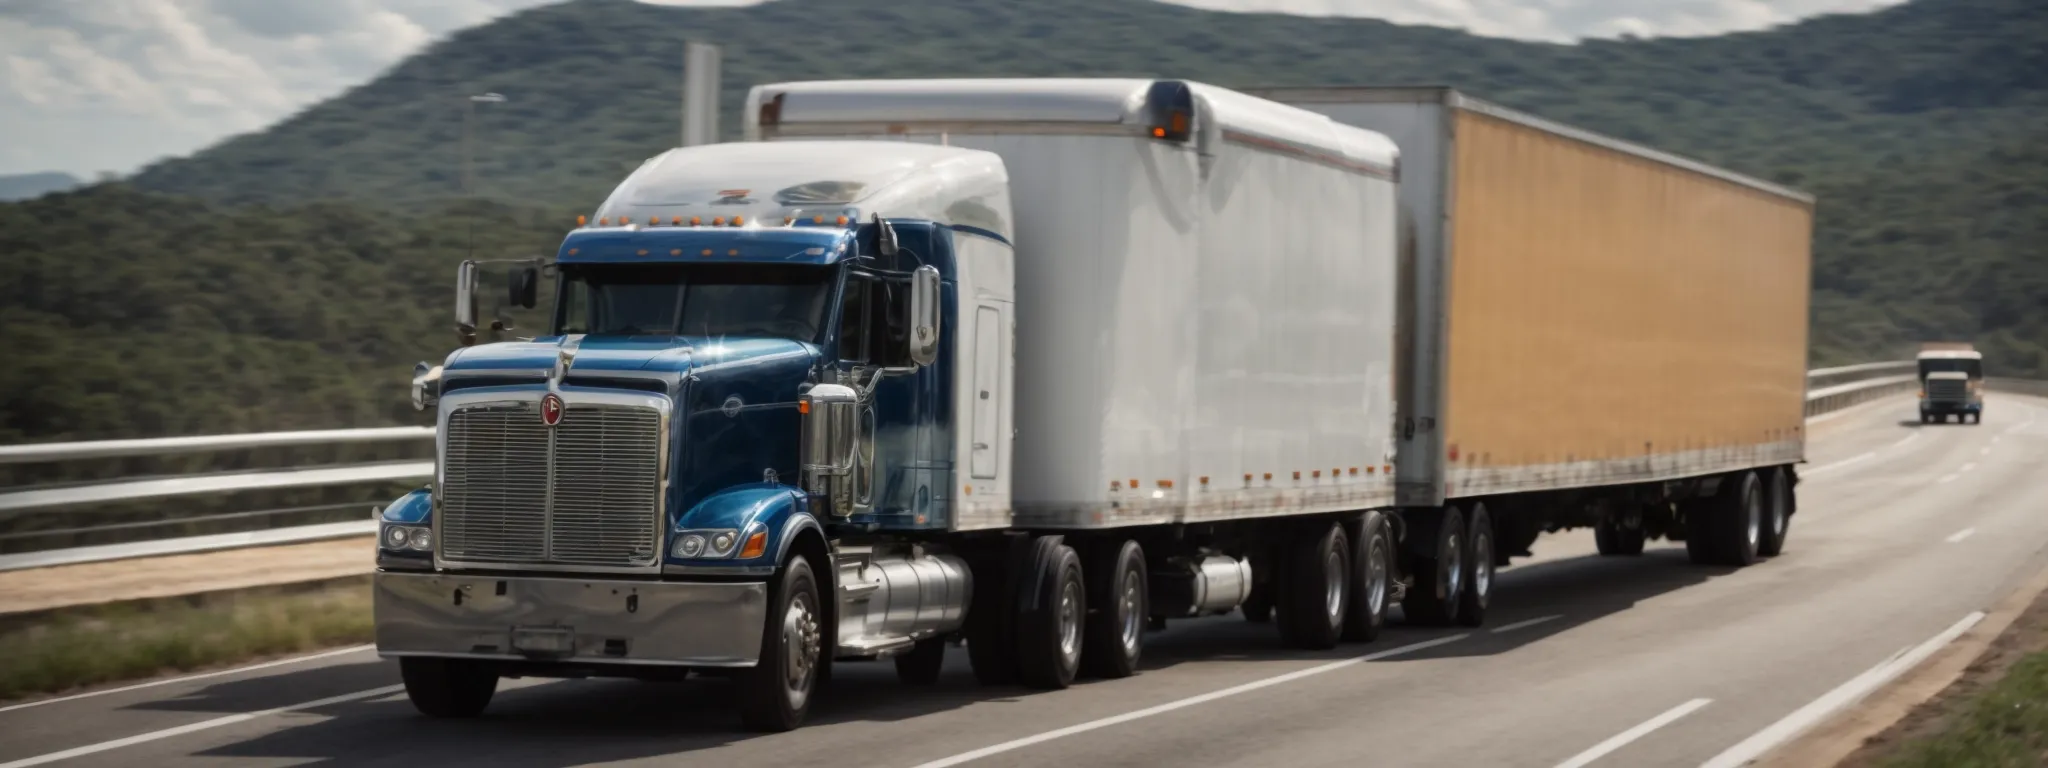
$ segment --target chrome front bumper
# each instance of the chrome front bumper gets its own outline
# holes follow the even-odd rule
[[[709,667],[750,667],[757,663],[767,608],[766,583],[681,583],[565,578],[536,578],[380,571],[375,574],[373,611],[377,649],[382,656],[429,656],[548,662]]]

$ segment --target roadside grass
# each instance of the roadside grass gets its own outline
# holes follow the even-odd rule
[[[2004,676],[1961,711],[1938,732],[1904,747],[1901,753],[1883,764],[1897,768],[1955,768],[2030,767],[2048,764],[2048,650],[2036,650],[2009,668]]]
[[[369,641],[372,636],[371,596],[366,579],[352,578],[321,585],[68,609],[27,617],[8,617],[0,630],[0,701],[191,670]]]

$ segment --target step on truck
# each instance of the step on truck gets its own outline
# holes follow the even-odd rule
[[[746,102],[747,141],[666,151],[637,169],[540,264],[514,265],[505,302],[529,308],[551,280],[552,324],[534,340],[478,344],[479,265],[460,268],[455,312],[466,346],[415,373],[415,404],[438,413],[438,478],[383,510],[375,589],[376,645],[399,663],[410,700],[430,716],[476,716],[504,676],[731,676],[744,724],[771,731],[797,727],[834,664],[889,658],[905,684],[932,684],[955,638],[980,683],[1050,688],[1138,672],[1147,631],[1178,619],[1240,612],[1300,649],[1374,640],[1395,606],[1409,623],[1480,626],[1489,612],[1495,572],[1545,531],[1594,527],[1603,555],[1639,555],[1649,539],[1682,540],[1696,561],[1743,566],[1782,548],[1801,454],[1810,199],[1792,191],[1434,91],[1324,90],[1261,97],[1188,82],[1104,79],[823,82],[756,86]]]
[[[1917,375],[1920,381],[1919,400],[1920,419],[1923,424],[1946,423],[1952,415],[1957,423],[1980,423],[1984,407],[1982,354],[1968,342],[1926,342],[1916,357]]]

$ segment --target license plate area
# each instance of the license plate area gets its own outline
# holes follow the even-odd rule
[[[514,652],[533,657],[562,657],[574,655],[575,649],[575,636],[573,628],[554,626],[539,627],[513,627],[510,638],[510,645]]]

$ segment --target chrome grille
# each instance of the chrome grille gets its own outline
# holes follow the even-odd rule
[[[569,402],[557,427],[545,427],[533,402],[462,405],[449,413],[441,471],[439,534],[442,559],[462,563],[496,563],[630,568],[658,564],[662,413],[649,407]]]
[[[1968,399],[1967,381],[1951,379],[1934,379],[1927,382],[1926,390],[1929,400],[1958,401]]]
[[[510,404],[495,404],[466,408],[450,413],[439,489],[439,544],[443,558],[461,561],[540,562],[545,556],[549,429],[542,424],[534,407]]]
[[[653,515],[659,480],[659,413],[646,407],[582,406],[571,404],[555,431],[555,470],[550,549],[555,562],[619,566],[645,565],[654,561],[659,549]]]

